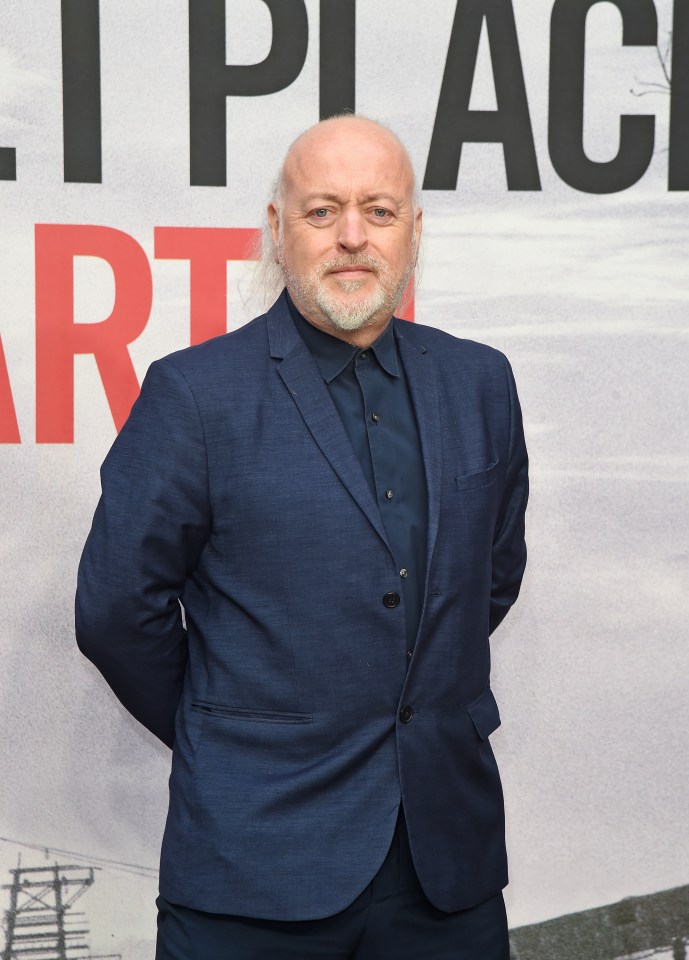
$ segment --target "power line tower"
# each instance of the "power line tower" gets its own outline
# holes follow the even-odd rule
[[[2,888],[10,891],[10,906],[5,915],[6,941],[1,960],[88,960],[89,946],[85,939],[89,933],[83,914],[71,911],[74,902],[94,883],[94,868],[74,865],[60,865],[56,863],[51,867],[18,867],[10,871],[13,881]]]

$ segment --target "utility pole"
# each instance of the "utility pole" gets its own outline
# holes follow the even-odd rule
[[[5,915],[6,943],[0,960],[88,960],[89,945],[86,940],[89,932],[82,913],[76,913],[71,910],[73,904],[94,882],[94,868],[75,865],[60,865],[56,863],[51,867],[18,867],[10,871],[13,881],[2,888],[10,891],[10,905]]]

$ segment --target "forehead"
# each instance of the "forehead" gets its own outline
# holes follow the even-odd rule
[[[314,128],[298,139],[287,154],[283,170],[283,179],[286,196],[298,201],[302,197],[323,194],[346,198],[359,197],[392,196],[402,202],[411,198],[413,175],[408,157],[399,142],[385,129],[373,123],[362,123],[352,120],[342,120]]]

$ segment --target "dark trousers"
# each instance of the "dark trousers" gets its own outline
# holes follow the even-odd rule
[[[272,921],[206,913],[176,905],[158,897],[158,934],[156,960],[328,960],[499,960],[509,960],[509,945],[504,901],[501,893],[473,908],[449,914],[436,910],[425,897],[414,870],[404,819],[400,817],[390,850],[381,868],[372,881],[350,906],[334,916],[313,921]]]

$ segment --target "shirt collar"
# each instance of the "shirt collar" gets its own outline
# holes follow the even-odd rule
[[[323,331],[309,323],[300,313],[287,292],[286,297],[291,315],[299,332],[307,346],[324,380],[328,384],[338,376],[358,353],[364,352],[362,349]],[[391,320],[375,342],[365,350],[372,351],[383,370],[392,377],[399,378],[399,368],[393,324]]]

